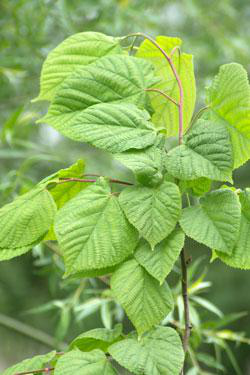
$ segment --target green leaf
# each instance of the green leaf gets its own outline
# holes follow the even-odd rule
[[[85,332],[81,334],[72,341],[70,345],[70,350],[76,347],[82,351],[86,352],[95,349],[100,349],[106,353],[108,346],[121,339],[122,329],[122,324],[117,324],[114,329],[98,328]]]
[[[40,186],[23,195],[20,196],[10,203],[4,206],[0,210],[0,259],[3,260],[9,259],[22,254],[30,249],[36,244],[40,242],[47,233],[54,219],[56,211],[56,206],[51,195],[44,187]]]
[[[78,182],[77,181],[65,182],[62,181],[58,183],[60,179],[67,178],[83,178],[85,167],[85,162],[79,159],[76,163],[72,165],[68,168],[60,170],[48,178],[42,181],[40,184],[47,184],[50,192],[59,210],[64,204],[75,196],[89,185],[88,183]],[[50,230],[44,240],[56,240],[56,239],[53,227],[52,226]],[[53,187],[53,179],[57,180],[56,184]],[[52,186],[50,186],[50,180]]]
[[[43,65],[40,82],[40,92],[39,97],[35,100],[52,100],[56,92],[59,85],[79,67],[84,67],[94,62],[101,57],[111,54],[122,54],[122,49],[119,44],[118,39],[95,32],[81,32],[73,35],[66,39],[53,50],[49,54]]]
[[[115,297],[125,310],[129,318],[136,328],[139,335],[144,333],[155,325],[161,322],[165,317],[173,308],[173,298],[170,289],[166,283],[160,286],[158,282],[150,275],[147,272],[136,260],[130,260],[121,265],[111,278],[111,288]]]
[[[129,256],[134,250],[138,240],[138,235],[136,231],[127,220],[120,207],[116,196],[112,194],[109,185],[104,181],[100,179],[100,183],[94,184],[81,192],[62,207],[57,214],[55,224],[55,230],[57,238],[62,249],[66,268],[66,276],[79,272],[84,271],[109,267],[119,263]]]
[[[156,132],[153,126],[149,121],[149,116],[147,112],[139,109],[135,105],[123,103],[119,104],[101,103],[92,106],[82,111],[78,111],[59,115],[54,115],[50,112],[45,118],[46,121],[62,134],[76,141],[80,141],[89,143],[94,146],[113,152],[121,152],[130,148],[140,149],[150,145],[155,141],[156,136]]]
[[[27,359],[3,371],[2,375],[15,375],[18,373],[35,370],[39,370],[44,368],[56,355],[56,351],[52,351],[52,352],[42,355],[34,356],[33,358]]]
[[[227,129],[230,134],[233,150],[234,168],[237,168],[246,162],[250,157],[250,88],[246,70],[241,65],[234,63],[224,65],[220,68],[219,73],[214,79],[211,86],[207,89],[207,103],[210,109],[209,111],[206,111],[205,117],[209,118],[212,122],[223,124]]]
[[[244,192],[241,192],[239,196],[241,204],[241,217],[239,234],[236,242],[231,254],[225,254],[217,250],[216,253],[223,262],[232,267],[243,269],[250,269],[250,240],[249,236],[250,228],[250,189],[248,189]]]
[[[213,180],[222,181],[232,181],[232,170],[233,166],[232,151],[229,134],[222,124],[212,122],[207,120],[199,119],[193,126],[184,138],[184,144],[170,150],[166,156],[166,168],[171,175],[182,180],[194,180],[201,177],[205,177]]]
[[[154,86],[170,96],[177,102],[179,102],[180,93],[179,92],[179,88],[170,66],[166,59],[158,49],[149,41],[145,40],[140,46],[136,56],[141,57],[148,60],[154,64],[156,71],[156,76],[160,77],[160,82]],[[184,130],[188,127],[193,113],[196,97],[196,93],[195,80],[192,55],[182,53],[179,57],[178,50],[172,57],[173,62],[182,83],[184,100],[183,110]],[[178,135],[179,119],[178,107],[158,93],[150,93],[152,106],[155,111],[152,118],[153,123],[158,127],[165,129],[165,131],[168,137]],[[169,55],[174,47],[181,46],[182,41],[178,38],[175,38],[163,36],[156,37],[156,41]]]
[[[179,186],[181,192],[184,192],[190,189],[191,189],[192,194],[196,196],[201,196],[210,191],[211,189],[212,181],[209,179],[202,177],[195,180],[181,180]]]
[[[50,188],[50,192],[54,199],[59,210],[65,203],[71,199],[76,195],[82,190],[86,188],[90,184],[74,181],[71,182],[63,183],[55,185],[54,187]],[[68,168],[60,170],[56,174],[56,179],[58,180],[66,178],[83,178],[84,173],[85,169],[85,163],[83,160],[79,160]]]
[[[133,171],[138,182],[144,185],[153,187],[161,182],[163,178],[163,171],[164,167],[163,160],[163,151],[159,148],[155,146],[151,146],[143,150],[130,150],[114,155],[114,158],[127,167]]]
[[[178,187],[173,183],[165,181],[160,185],[154,188],[138,186],[129,187],[123,190],[119,197],[119,201],[129,221],[138,229],[140,233],[150,244],[152,248],[171,233],[175,226],[179,218],[181,211],[181,196]]]
[[[87,270],[75,273],[70,275],[70,279],[76,279],[89,278],[93,278],[101,276],[106,275],[113,273],[118,265],[114,265],[116,266],[108,267],[104,268]],[[64,275],[64,277],[62,278],[64,278],[68,277]]]
[[[150,274],[155,278],[162,284],[169,273],[172,269],[182,249],[184,244],[185,236],[182,230],[178,228],[173,231],[169,236],[158,244],[153,251],[145,240],[141,240],[136,250],[135,254],[135,258],[147,271]]]
[[[237,194],[228,189],[220,189],[206,194],[204,197],[200,198],[200,204],[196,206],[188,207],[184,209],[180,220],[180,224],[186,235],[203,244],[209,247],[218,249],[224,253],[231,254],[239,234],[240,224],[240,203]]]
[[[178,334],[174,329],[166,327],[158,327],[144,335],[139,341],[135,338],[129,338],[121,341],[110,346],[109,352],[118,363],[136,375],[179,375],[183,365],[184,359],[184,354],[181,340]]]
[[[74,374],[81,375],[100,375],[98,374],[107,375],[116,375],[117,373],[115,369],[111,365],[102,351],[97,349],[86,353],[82,352],[76,348],[76,349],[70,351],[60,357],[56,365],[54,373],[56,375],[70,375]]]
[[[101,58],[89,66],[78,69],[72,74],[61,84],[51,105],[50,105],[48,114],[44,120],[51,120],[53,116],[64,120],[75,118],[79,112],[84,110],[91,106],[102,103],[131,103],[143,109],[148,103],[148,95],[145,89],[153,85],[156,81],[152,64],[137,58],[125,55],[115,55]]]

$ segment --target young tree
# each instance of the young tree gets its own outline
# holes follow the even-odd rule
[[[111,296],[122,306],[137,331],[124,336],[120,324],[111,330],[102,328],[83,333],[72,342],[65,353],[52,352],[44,356],[38,356],[5,370],[4,375],[49,372],[57,375],[80,374],[116,374],[114,361],[133,374],[176,375],[183,373],[186,353],[192,354],[189,342],[192,327],[190,319],[187,270],[189,259],[184,245],[185,235],[210,248],[214,259],[219,258],[229,266],[245,269],[250,269],[250,241],[248,237],[250,226],[250,190],[240,190],[233,186],[232,172],[250,159],[250,89],[246,72],[238,63],[223,65],[206,93],[206,106],[193,116],[196,98],[192,55],[180,52],[181,39],[161,36],[154,39],[140,32],[116,39],[93,31],[73,35],[64,41],[49,54],[42,68],[40,93],[37,99],[50,101],[48,112],[39,122],[48,124],[65,136],[75,141],[84,142],[111,153],[114,158],[134,173],[134,181],[130,182],[102,176],[84,174],[84,163],[79,161],[68,169],[58,171],[42,181],[33,189],[0,209],[0,260],[6,260],[25,253],[38,243],[50,240],[57,240],[65,263],[65,277],[83,278],[108,276],[110,280]],[[166,279],[180,256],[181,264],[181,279],[184,311],[184,327],[174,318],[167,327],[161,323],[174,309],[174,298]],[[136,41],[143,37],[143,42],[136,47]]]

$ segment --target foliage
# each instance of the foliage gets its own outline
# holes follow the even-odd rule
[[[162,37],[155,40],[139,33],[122,38],[111,38],[99,33],[87,32],[70,37],[49,54],[42,71],[40,99],[48,99],[50,103],[48,113],[40,122],[46,122],[70,139],[84,142],[109,152],[134,172],[134,180],[130,182],[98,176],[94,179],[83,178],[83,163],[79,162],[65,171],[60,170],[42,181],[30,191],[1,208],[0,215],[3,235],[0,239],[0,259],[4,260],[27,251],[38,243],[46,241],[55,235],[64,261],[66,277],[82,278],[87,277],[112,276],[106,296],[122,306],[136,329],[133,334],[123,335],[120,330],[113,343],[112,332],[85,333],[72,342],[70,351],[52,359],[51,370],[56,374],[85,373],[87,367],[90,374],[115,374],[116,370],[108,360],[105,352],[109,352],[114,360],[134,374],[179,374],[183,367],[186,352],[195,372],[200,370],[199,361],[213,368],[214,360],[202,353],[195,354],[196,336],[216,336],[214,342],[228,353],[233,365],[237,369],[232,356],[223,339],[239,340],[238,335],[202,327],[199,332],[200,323],[192,303],[200,305],[220,316],[219,310],[208,301],[193,295],[196,288],[202,289],[205,284],[199,283],[190,290],[190,321],[187,295],[188,289],[187,260],[183,246],[185,234],[210,248],[222,261],[235,267],[250,269],[248,254],[241,263],[240,255],[249,248],[247,235],[250,200],[248,190],[243,191],[222,183],[233,183],[231,172],[250,158],[248,143],[250,103],[250,89],[244,69],[237,64],[224,65],[207,92],[207,110],[193,117],[195,94],[193,70],[190,56],[180,53],[179,58],[175,58],[180,42],[178,38]],[[180,252],[182,264],[182,297],[177,295],[179,321],[173,320],[174,298],[165,278],[173,269]],[[142,43],[133,56],[133,45],[126,45],[129,38],[143,36],[158,53],[153,53]],[[150,94],[152,90],[168,101],[163,110]],[[65,304],[62,324],[69,319],[70,304]],[[176,84],[161,72],[163,64],[167,64],[166,74],[173,74]],[[168,148],[169,135],[176,138],[175,146]],[[213,181],[201,188],[203,178]],[[188,90],[192,90],[188,103],[184,105]],[[188,343],[192,323],[196,329]],[[190,187],[201,195],[198,202]],[[162,327],[161,322],[170,323],[173,327]],[[187,207],[182,207],[183,197],[187,198]],[[86,339],[91,338],[91,351]],[[170,105],[177,107],[177,116]],[[171,120],[171,130],[165,130]],[[22,372],[22,366],[14,370]],[[108,307],[105,300],[103,310]],[[170,88],[170,93],[162,91]],[[178,85],[179,95],[175,94]]]

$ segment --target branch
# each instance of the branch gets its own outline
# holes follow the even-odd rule
[[[184,313],[185,327],[185,331],[183,337],[183,348],[185,353],[187,352],[189,339],[192,327],[190,323],[189,308],[188,290],[187,269],[187,262],[186,257],[185,250],[183,247],[181,254],[181,259],[182,279],[182,294],[184,306]]]
[[[170,57],[171,59],[174,54],[175,54],[176,50],[178,50],[179,58],[181,54],[180,47],[179,46],[175,46],[170,53]]]
[[[179,100],[179,144],[183,143],[182,142],[183,136],[183,97],[184,97],[182,84],[173,62],[171,58],[165,51],[154,39],[147,35],[143,33],[133,33],[128,35],[124,38],[135,36],[140,36],[144,38],[149,40],[156,48],[160,50],[160,51],[166,59],[173,73],[178,85],[179,89],[179,95],[180,93]]]
[[[95,183],[96,181],[96,179],[89,179],[71,178],[62,178],[58,179],[60,180],[59,184],[65,183],[68,182],[76,182],[91,183]],[[110,182],[113,183],[121,184],[130,186],[133,185],[132,183],[115,179],[109,179]]]
[[[52,368],[47,368],[36,370],[34,370],[26,372],[21,372],[14,374],[17,375],[21,375],[36,374],[37,374],[45,372],[43,373],[49,373],[55,369],[54,367],[50,367]]]
[[[177,106],[179,106],[179,104],[172,98],[168,95],[162,91],[156,88],[147,88],[149,89],[145,89],[145,91],[150,92],[156,92],[160,94],[166,98],[166,99],[170,101]]]
[[[191,129],[191,128],[195,122],[199,119],[203,112],[209,109],[209,106],[206,106],[202,108],[195,114],[194,115],[192,118],[189,129]]]
[[[129,35],[126,37],[135,36],[139,36],[143,37],[151,42],[155,47],[159,49],[162,54],[166,59],[170,67],[177,82],[179,89],[179,100],[178,104],[179,120],[179,130],[178,135],[179,145],[181,145],[183,140],[183,107],[184,93],[181,81],[173,62],[171,58],[177,49],[180,53],[180,48],[175,48],[170,52],[169,56],[164,50],[155,40],[143,33],[134,33]],[[183,347],[185,354],[187,351],[191,328],[190,324],[189,309],[188,291],[187,268],[186,257],[184,248],[183,247],[181,254],[182,281],[182,292],[184,307],[185,331],[183,337]],[[181,373],[184,374],[184,367]]]

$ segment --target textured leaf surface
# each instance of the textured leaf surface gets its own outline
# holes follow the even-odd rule
[[[123,260],[134,251],[138,237],[137,232],[127,220],[120,207],[116,196],[111,193],[110,188],[106,182],[103,181],[91,186],[81,192],[60,209],[56,218],[55,227],[56,236],[62,249],[65,262],[67,276],[81,271],[104,268],[117,264]]]
[[[125,310],[129,318],[136,328],[139,335],[140,335],[160,322],[173,308],[173,298],[170,289],[166,283],[160,286],[158,282],[150,275],[147,272],[136,260],[130,260],[121,265],[111,278],[111,288],[115,297]]]
[[[135,186],[124,189],[119,197],[119,201],[129,221],[138,229],[140,233],[150,244],[153,247],[159,242],[170,234],[174,228],[179,218],[181,210],[181,196],[178,187],[173,183],[165,181],[160,185],[154,188],[139,186]]]
[[[214,180],[223,181],[227,180],[231,181],[231,179],[233,164],[232,151],[229,134],[223,125],[199,119],[184,138],[184,144],[170,150],[166,157],[166,168],[170,174],[177,178],[185,180],[194,180],[201,177],[205,177]]]
[[[75,181],[70,181],[72,182],[57,183],[52,187],[48,186],[50,192],[56,204],[58,209],[62,207],[64,204],[75,196],[89,185],[88,183],[79,182]],[[85,164],[83,160],[79,160],[74,164],[69,167],[70,168],[63,169],[57,172],[48,178],[42,181],[41,184],[49,183],[50,179],[51,181],[55,180],[57,181],[64,178],[83,178],[85,168]],[[50,230],[44,240],[56,240],[56,239],[53,227],[52,226]]]
[[[20,255],[29,250],[32,246],[41,241],[48,231],[54,219],[56,211],[56,206],[49,192],[42,187],[39,187],[19,197],[11,203],[6,205],[0,209],[0,259],[2,260],[11,258]]]
[[[147,271],[150,274],[155,278],[162,284],[169,273],[172,269],[182,249],[184,244],[185,236],[181,229],[175,229],[169,236],[158,244],[152,252],[152,250],[147,242],[143,240],[141,240],[136,250],[135,254],[135,258]]]
[[[73,35],[66,39],[53,50],[49,54],[44,63],[41,74],[41,79],[40,83],[41,87],[39,96],[36,100],[52,100],[59,85],[74,71],[79,67],[86,66],[94,62],[101,57],[110,54],[121,54],[122,50],[117,39],[97,32],[81,32]]]
[[[160,51],[149,41],[145,40],[140,46],[136,56],[141,57],[150,61],[153,63],[156,69],[156,75],[162,80],[154,86],[170,96],[178,102],[180,94],[178,86],[171,69],[167,61]],[[172,59],[180,78],[183,86],[184,96],[184,105],[183,109],[184,121],[184,131],[188,126],[193,113],[196,97],[196,90],[192,55],[183,53],[179,56],[178,51],[173,55]],[[176,136],[178,133],[178,109],[176,105],[166,100],[164,97],[157,93],[150,93],[152,106],[155,111],[152,120],[156,126],[165,129],[167,136]],[[163,36],[159,36],[155,39],[161,47],[169,54],[174,47],[180,46],[182,42],[179,38],[175,38]]]
[[[98,328],[85,332],[80,335],[74,339],[70,345],[71,350],[76,347],[83,351],[90,351],[94,349],[100,349],[104,351],[107,351],[108,346],[117,341],[121,338],[122,328],[122,324],[117,324],[114,329]]]
[[[37,243],[37,242],[34,243],[27,246],[12,248],[1,248],[0,246],[0,261],[7,260],[11,259],[15,257],[20,256],[26,253],[34,247]],[[41,238],[38,242],[42,241],[43,238]]]
[[[55,368],[54,375],[70,375],[74,374],[81,375],[115,375],[117,374],[116,370],[114,369],[108,361],[104,353],[100,350],[92,350],[94,351],[84,353],[77,349],[68,352],[59,358]]]
[[[250,88],[246,71],[240,64],[232,63],[221,66],[219,73],[215,78],[211,86],[207,91],[207,103],[210,108],[205,115],[209,119],[214,122],[224,124],[231,135],[231,139],[233,148],[234,168],[237,168],[247,161],[250,157]]]
[[[136,375],[179,375],[184,361],[184,356],[181,339],[178,334],[174,329],[166,327],[158,327],[144,335],[139,341],[135,338],[131,338],[123,340],[110,346],[109,351],[113,358],[121,365]]]
[[[3,371],[2,375],[15,375],[22,372],[34,370],[36,369],[39,370],[45,367],[49,361],[50,362],[55,356],[57,351],[53,351],[44,355],[39,355],[29,359],[27,359]]]
[[[238,237],[240,225],[240,203],[237,194],[230,190],[226,189],[221,189],[207,194],[200,199],[200,205],[189,207],[184,209],[180,222],[181,227],[188,236],[201,243],[211,248],[215,248],[226,254],[231,254],[234,246]]]
[[[84,110],[55,116],[49,114],[45,119],[51,125],[64,135],[76,141],[87,142],[97,147],[113,152],[121,152],[130,148],[143,148],[152,144],[156,137],[156,132],[153,125],[148,120],[149,117],[146,111],[142,111],[132,104],[114,104],[101,103],[92,106]]]
[[[97,277],[110,274],[114,272],[115,270],[119,265],[114,265],[116,266],[102,268],[96,269],[87,270],[75,273],[70,275],[70,278],[74,279],[91,278]],[[66,276],[68,275],[64,275],[64,278],[68,277]]]
[[[241,218],[239,235],[231,254],[230,255],[217,251],[216,252],[220,259],[228,265],[232,267],[243,269],[250,269],[250,235],[249,237],[250,229],[250,190],[248,189],[244,192],[240,193],[241,211]]]
[[[154,186],[154,183],[160,182],[163,177],[163,152],[159,147],[151,146],[146,149],[142,150],[129,150],[119,154],[115,154],[115,159],[133,171],[137,179],[141,184],[149,186]]]
[[[74,181],[71,182],[63,183],[55,185],[56,186],[49,190],[53,197],[59,210],[64,204],[75,196],[82,190],[86,188],[90,184]],[[60,180],[66,178],[83,178],[85,168],[85,164],[83,160],[79,160],[68,168],[60,170],[56,175],[56,179]]]
[[[193,194],[197,196],[201,196],[211,190],[212,181],[209,179],[202,177],[195,180],[181,180],[179,186],[180,190],[182,193],[188,191],[190,188]]]
[[[88,66],[77,70],[62,83],[49,109],[48,116],[44,119],[48,120],[52,116],[60,116],[64,115],[63,119],[74,117],[77,113],[93,105],[103,103],[119,103],[123,102],[135,104],[143,109],[148,102],[148,97],[145,89],[153,85],[156,80],[154,76],[153,66],[146,61],[129,56],[114,55],[116,56],[107,56],[100,59]]]

